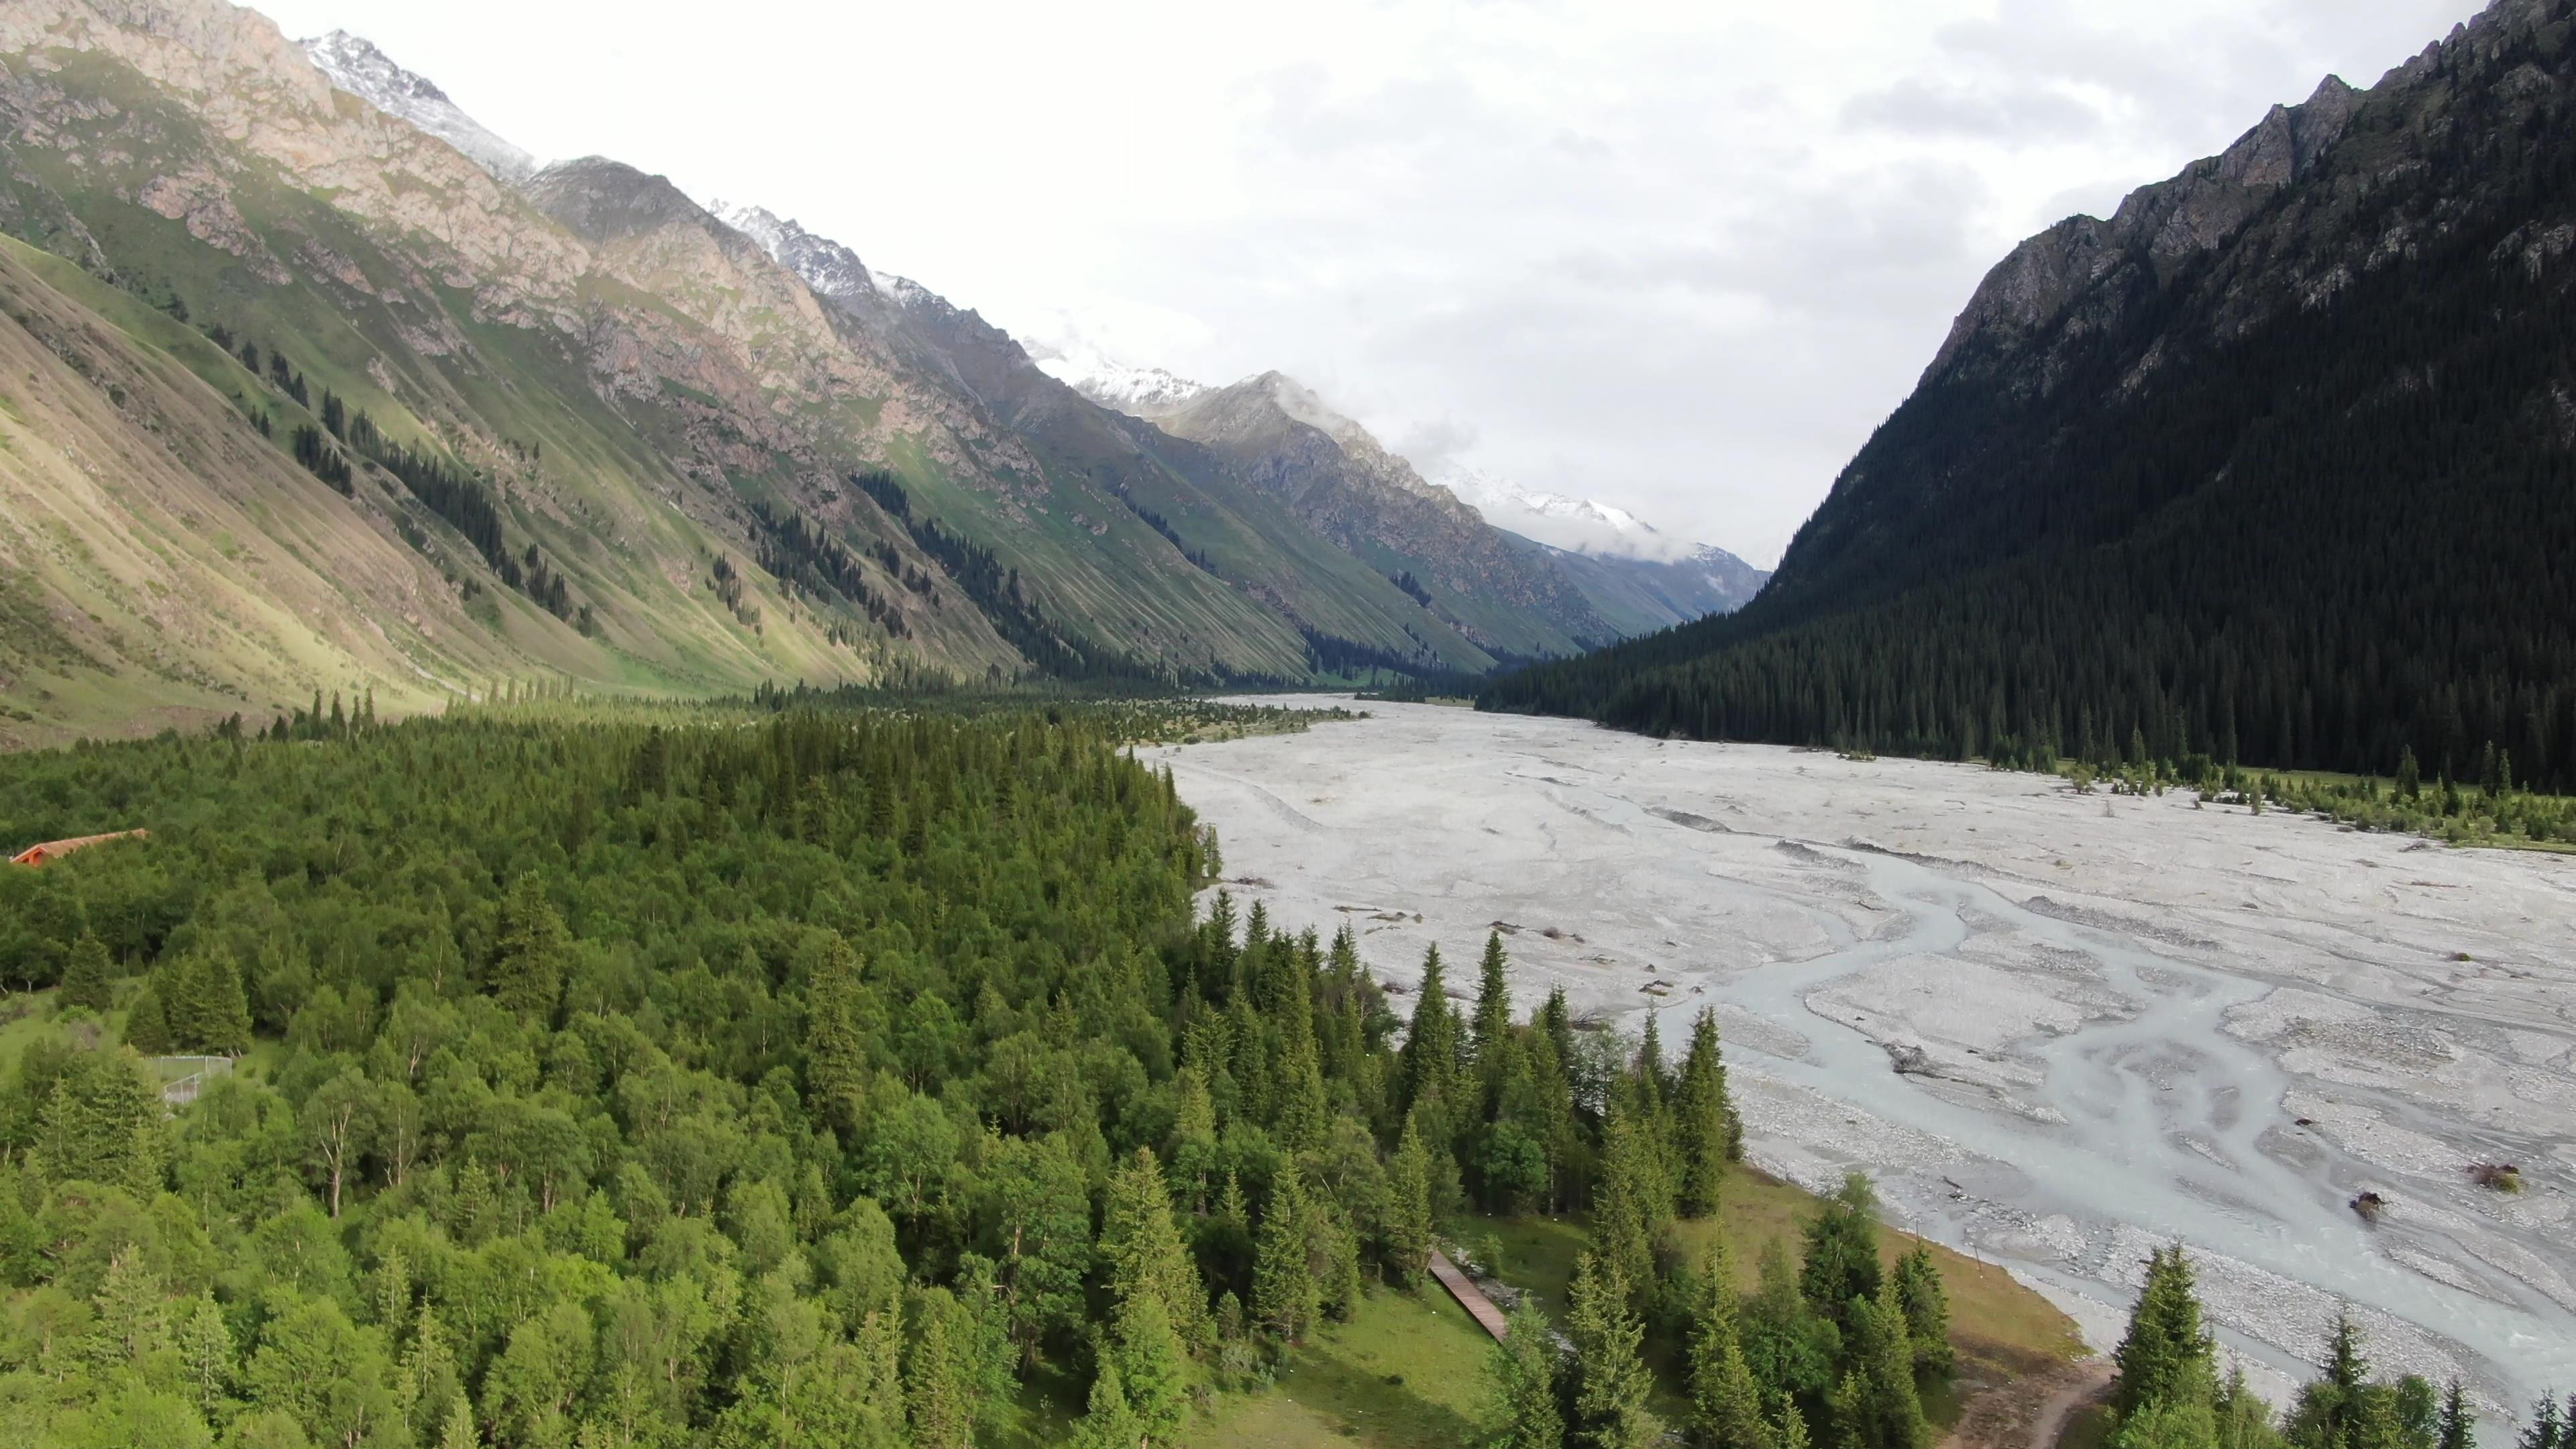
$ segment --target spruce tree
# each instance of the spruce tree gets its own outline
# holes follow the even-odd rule
[[[1207,1317],[1205,1290],[1173,1215],[1166,1181],[1150,1149],[1141,1148],[1111,1180],[1099,1246],[1106,1263],[1114,1302],[1123,1305],[1142,1292],[1160,1297],[1168,1323],[1186,1344],[1205,1342]]]
[[[1387,1179],[1386,1248],[1389,1268],[1399,1284],[1410,1286],[1426,1269],[1434,1231],[1431,1195],[1431,1155],[1416,1125],[1409,1118],[1397,1150],[1390,1159]]]
[[[2436,1440],[2437,1449],[2475,1449],[2474,1425],[2476,1415],[2466,1406],[2462,1381],[2455,1377],[2448,1384],[2443,1398]]]
[[[1489,1356],[1487,1374],[1495,1392],[1497,1425],[1491,1449],[1564,1449],[1565,1431],[1558,1390],[1560,1367],[1553,1326],[1531,1300],[1526,1298],[1509,1313],[1505,1337],[1496,1343]]]
[[[1155,1442],[1165,1442],[1177,1432],[1187,1415],[1189,1365],[1185,1347],[1171,1325],[1159,1295],[1139,1294],[1120,1307],[1114,1324],[1115,1352],[1103,1368],[1104,1375],[1116,1371],[1140,1429]]]
[[[1875,1197],[1865,1174],[1849,1172],[1841,1190],[1824,1202],[1821,1212],[1805,1228],[1805,1245],[1799,1280],[1801,1291],[1816,1313],[1835,1322],[1848,1337],[1855,1331],[1850,1305],[1876,1299],[1883,1277],[1874,1218]]]
[[[2214,1344],[2202,1322],[2192,1266],[2179,1245],[2151,1253],[2146,1280],[2123,1339],[2114,1356],[2117,1372],[2109,1400],[2115,1413],[2125,1420],[2148,1403],[2175,1398],[2194,1373],[2205,1373],[2214,1355]]]
[[[1114,1357],[1104,1355],[1089,1393],[1085,1415],[1077,1425],[1071,1442],[1075,1449],[1135,1449],[1147,1440],[1147,1431],[1124,1391],[1122,1375]]]
[[[1314,1327],[1320,1316],[1323,1295],[1312,1261],[1313,1228],[1310,1208],[1295,1165],[1288,1164],[1275,1177],[1258,1232],[1254,1272],[1254,1312],[1262,1325],[1284,1342],[1295,1343]]]
[[[1947,1375],[1952,1369],[1955,1357],[1950,1343],[1946,1291],[1927,1244],[1919,1243],[1898,1260],[1894,1281],[1895,1296],[1907,1328],[1916,1365],[1925,1372]]]
[[[1701,1449],[1773,1449],[1771,1430],[1762,1415],[1761,1395],[1742,1350],[1730,1259],[1721,1237],[1702,1265],[1699,1297],[1688,1347],[1688,1384],[1693,1410],[1690,1440]]]
[[[936,1287],[921,1291],[918,1328],[903,1366],[906,1405],[915,1449],[972,1449],[976,1411],[969,1375],[963,1371],[965,1356],[960,1338],[968,1332],[963,1311],[947,1289]]]
[[[1628,1093],[1612,1103],[1610,1119],[1604,1124],[1600,1182],[1595,1191],[1593,1221],[1600,1253],[1621,1280],[1642,1290],[1653,1282],[1653,1243],[1669,1216],[1669,1195],[1662,1180],[1657,1138],[1636,1093]]]
[[[1454,1086],[1460,1066],[1460,1033],[1456,1015],[1448,1003],[1439,949],[1436,944],[1428,948],[1407,1037],[1401,1055],[1405,1107],[1430,1096],[1454,1102]]]
[[[2534,1403],[2529,1423],[2517,1438],[2516,1449],[2563,1449],[2567,1433],[2576,1425],[2563,1420],[2554,1394],[2544,1392]]]
[[[1714,1009],[1704,1009],[1696,1019],[1673,1108],[1680,1168],[1679,1209],[1686,1216],[1703,1219],[1718,1213],[1725,1166],[1740,1156],[1740,1127],[1730,1098]]]
[[[573,944],[563,919],[546,895],[542,881],[533,872],[520,876],[503,905],[499,945],[493,968],[493,992],[502,1007],[543,1024],[551,1018],[572,967]]]
[[[1897,1300],[1892,1280],[1875,1300],[1854,1298],[1845,1319],[1852,1327],[1845,1351],[1858,1383],[1857,1420],[1845,1427],[1857,1430],[1857,1440],[1866,1449],[1924,1449],[1929,1429],[1923,1418],[1915,1378],[1915,1362],[1905,1315]]]
[[[1586,1449],[1649,1449],[1663,1438],[1664,1425],[1649,1407],[1653,1376],[1642,1358],[1643,1324],[1630,1305],[1630,1287],[1616,1266],[1587,1252],[1579,1255],[1569,1297],[1566,1330],[1573,1344],[1573,1363],[1578,1380],[1574,1401],[1574,1442]]]
[[[111,963],[106,946],[85,929],[72,946],[58,995],[63,1004],[80,1006],[103,1014],[112,1007]]]
[[[854,1133],[862,1116],[870,1070],[870,1042],[878,1027],[872,990],[862,982],[860,961],[848,942],[835,931],[820,951],[810,971],[807,993],[806,1081],[808,1102],[845,1134]]]
[[[1512,1018],[1506,956],[1499,930],[1490,932],[1481,963],[1479,992],[1472,1022],[1472,1042],[1474,1054],[1480,1066],[1488,1064],[1494,1052],[1510,1033]]]

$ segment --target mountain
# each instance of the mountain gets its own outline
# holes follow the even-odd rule
[[[1757,594],[1770,575],[1721,548],[1674,537],[1618,507],[1556,493],[1530,491],[1453,460],[1436,470],[1437,481],[1474,505],[1489,522],[1547,552],[1622,636],[1634,636],[1740,608]]]
[[[536,158],[481,125],[428,79],[400,67],[368,41],[341,29],[299,42],[306,54],[337,88],[448,143],[504,182],[521,182],[541,168]]]
[[[848,248],[754,206],[730,209],[728,219],[799,273],[852,326],[879,340],[907,371],[938,381],[1010,430],[1052,477],[1086,480],[1132,518],[1125,526],[1160,534],[1167,552],[1195,567],[1191,579],[1232,591],[1221,602],[1249,619],[1232,627],[1277,629],[1288,655],[1272,672],[1292,676],[1302,664],[1333,670],[1368,667],[1483,672],[1497,659],[1456,620],[1408,595],[1393,577],[1314,529],[1246,482],[1215,453],[1083,395],[1004,331],[915,283],[870,272]],[[1133,584],[1112,577],[1065,581],[1069,593],[1097,590],[1106,601]],[[1023,535],[1016,541],[1037,566],[1048,564],[1043,538]]]
[[[1127,369],[1082,370],[1058,362],[1096,397],[1215,453],[1235,475],[1388,578],[1405,582],[1424,608],[1498,655],[1565,655],[1618,636],[1616,631],[1553,559],[1522,548],[1445,488],[1429,483],[1352,419],[1331,409],[1311,390],[1274,370],[1222,388],[1158,385],[1168,374]],[[1156,387],[1132,386],[1136,378],[1157,379]]]
[[[2504,0],[2363,92],[2329,78],[2305,104],[2276,108],[2226,151],[2130,195],[2109,220],[2074,217],[2025,242],[1987,274],[1911,394],[1845,468],[1760,597],[1739,613],[1497,682],[1483,704],[1579,713],[1637,729],[1945,754],[2122,753],[2390,773],[2411,754],[2421,769],[2576,787],[2576,331],[2567,327],[2576,272],[2576,57],[2568,0]]]
[[[1041,370],[1104,406],[1136,416],[1149,417],[1175,409],[1209,390],[1205,385],[1175,375],[1162,368],[1125,365],[1077,338],[1058,344],[1032,344],[1030,354]]]
[[[389,715],[501,686],[708,694],[773,682],[1049,676],[1186,682],[1299,681],[1362,670],[1468,671],[1606,636],[1562,577],[1514,559],[1492,533],[1453,525],[1447,545],[1501,564],[1443,569],[1427,603],[1401,581],[1418,557],[1355,528],[1329,537],[1224,455],[1084,398],[976,315],[754,207],[715,214],[652,173],[598,156],[541,166],[364,41],[339,33],[298,46],[253,12],[210,0],[26,0],[0,8],[0,285],[33,380],[1,425],[15,449],[0,462],[0,729],[11,741],[289,708],[323,692],[373,696]]]

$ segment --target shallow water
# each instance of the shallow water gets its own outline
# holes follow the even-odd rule
[[[1753,747],[1662,743],[1561,722],[1375,704],[1373,719],[1286,736],[1166,751],[1186,798],[1220,831],[1234,890],[1288,928],[1356,926],[1372,970],[1409,984],[1428,942],[1469,963],[1491,924],[1507,923],[1523,1005],[1563,984],[1579,1011],[1630,1026],[1658,1010],[1674,1043],[1703,1003],[1721,1008],[1757,1159],[1814,1183],[1860,1165],[1909,1224],[2072,1295],[2096,1338],[2125,1306],[2147,1245],[2180,1239],[2196,1253],[2211,1312],[2231,1346],[2288,1372],[2301,1370],[2337,1300],[2370,1328],[2382,1369],[2467,1373],[2493,1410],[2576,1380],[2576,1292],[2567,1285],[2576,1104],[2568,926],[2576,921],[2576,865],[2553,857],[2446,851],[2276,815],[2078,796],[2034,777]],[[2509,1203],[2468,1185],[2456,1162],[2427,1160],[2418,1138],[2469,1158],[2520,1160],[2532,1190]],[[2390,1197],[2389,1217],[2367,1225],[2346,1204],[2363,1185]],[[2291,1097],[2331,1103],[2338,1129],[2298,1124]],[[1925,1053],[1900,1074],[1891,1048]]]

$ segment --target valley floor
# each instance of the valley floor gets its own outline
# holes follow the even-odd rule
[[[2076,794],[2059,781],[1965,766],[1647,739],[1563,721],[1372,703],[1372,718],[1294,734],[1157,751],[1222,841],[1233,891],[1286,927],[1355,925],[1372,970],[1405,987],[1434,941],[1465,971],[1490,926],[1505,930],[1524,1000],[1562,983],[1578,1013],[1634,1032],[1651,1010],[1674,1045],[1703,1004],[1719,1008],[1752,1159],[1813,1187],[1864,1167],[1905,1226],[2009,1267],[2059,1300],[2099,1347],[2115,1338],[2150,1245],[2179,1238],[2195,1251],[2211,1316],[2277,1402],[2312,1358],[2338,1301],[2350,1303],[2383,1370],[2465,1375],[2496,1413],[2576,1370],[2576,858],[2447,848],[2288,815],[2196,806],[2188,791],[2151,799]],[[2475,1163],[2519,1164],[2526,1190],[2503,1196],[2471,1182]],[[2364,1190],[2387,1201],[2375,1224],[2348,1206]]]

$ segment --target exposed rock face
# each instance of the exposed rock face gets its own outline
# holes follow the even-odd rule
[[[2363,236],[2348,229],[2362,202],[2392,187],[2448,190],[2458,179],[2424,175],[2428,148],[2442,138],[2452,97],[2467,87],[2495,87],[2540,100],[2558,84],[2544,69],[2509,51],[2562,25],[2549,0],[2495,0],[2484,13],[2386,75],[2367,93],[2328,75],[2300,105],[2277,106],[2221,154],[2194,162],[2173,178],[2133,190],[2109,220],[2074,216],[2022,242],[1984,277],[1922,376],[1924,384],[1948,377],[2000,378],[2016,389],[2046,389],[2056,381],[2061,344],[2108,329],[2224,251],[2229,278],[2216,306],[2220,335],[2237,336],[2279,307],[2313,305],[2349,283],[2351,276],[2404,255],[2409,224],[2441,225],[2437,215]],[[2406,119],[2343,143],[2365,96]],[[2286,206],[2276,204],[2295,184],[2312,180]]]
[[[505,183],[521,182],[539,168],[535,157],[481,125],[428,79],[400,67],[369,42],[342,29],[301,42],[304,51],[337,87],[447,142]]]

